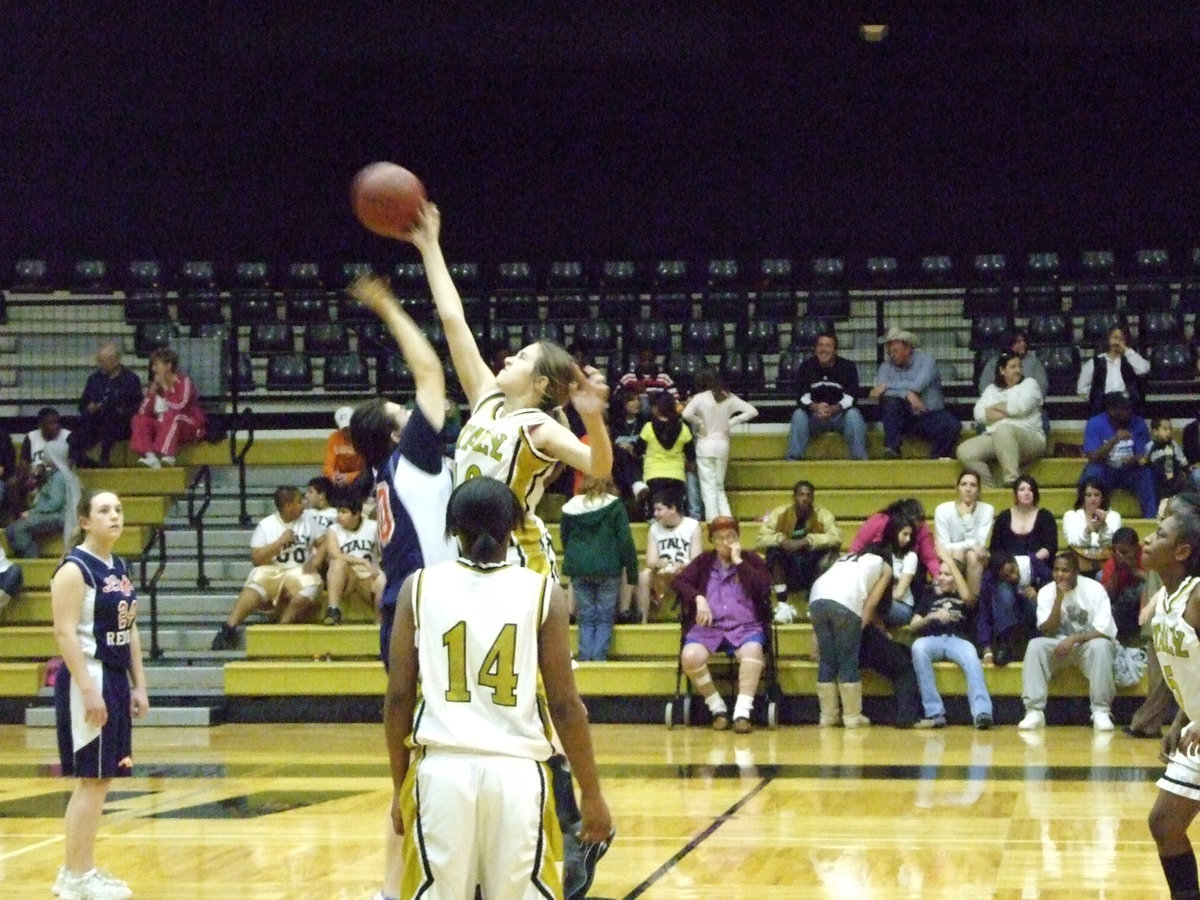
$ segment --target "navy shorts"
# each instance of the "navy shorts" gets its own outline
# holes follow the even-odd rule
[[[102,695],[108,713],[107,720],[98,737],[75,752],[72,732],[71,681],[69,670],[64,665],[58,672],[54,686],[57,736],[62,775],[83,778],[99,778],[126,777],[132,775],[132,731],[131,690],[127,671],[105,667],[103,675]]]

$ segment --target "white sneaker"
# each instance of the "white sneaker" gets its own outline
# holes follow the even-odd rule
[[[1029,731],[1042,729],[1045,725],[1045,720],[1044,711],[1033,709],[1028,711],[1024,717],[1018,724],[1018,729]]]
[[[138,460],[139,464],[155,469],[161,468],[161,464],[157,455],[151,452],[144,455]]]
[[[60,896],[67,877],[68,869],[64,866],[60,866],[54,883],[51,890],[54,896]]]
[[[109,874],[94,868],[75,879],[62,870],[62,884],[58,893],[60,900],[128,900],[134,895],[126,883]],[[56,880],[56,887],[60,886]]]
[[[162,466],[169,467],[174,465],[176,460],[175,456],[169,456],[165,455],[161,457],[161,462]]]
[[[1097,732],[1112,732],[1114,729],[1114,724],[1108,711],[1102,710],[1094,710],[1091,715],[1093,726]]]

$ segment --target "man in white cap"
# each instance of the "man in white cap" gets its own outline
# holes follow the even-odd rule
[[[326,445],[323,470],[324,475],[337,487],[344,487],[354,483],[365,466],[364,460],[355,450],[350,438],[349,427],[354,408],[350,406],[341,406],[334,412],[334,418],[337,429],[328,437]]]
[[[899,458],[903,436],[910,435],[922,437],[931,443],[931,458],[952,458],[961,433],[961,422],[945,409],[938,368],[932,356],[917,349],[919,341],[912,332],[893,326],[879,341],[885,345],[886,358],[879,368],[875,384],[868,396],[879,401],[885,440],[885,458]]]

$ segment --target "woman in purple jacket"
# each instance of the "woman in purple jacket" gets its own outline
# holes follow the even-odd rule
[[[720,515],[709,523],[709,536],[715,549],[702,553],[674,578],[673,586],[682,605],[685,634],[681,660],[683,670],[712,713],[712,727],[717,730],[729,729],[728,707],[716,689],[707,666],[708,655],[715,652],[731,653],[738,661],[738,692],[733,711],[733,730],[738,733],[750,733],[752,706],[764,665],[765,630],[770,619],[771,573],[762,557],[740,546],[738,520]]]

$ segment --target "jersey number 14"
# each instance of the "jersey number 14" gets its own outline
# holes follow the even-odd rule
[[[508,623],[503,626],[487,653],[475,677],[477,685],[492,689],[492,702],[500,706],[513,707],[517,702],[516,692],[518,676],[515,670],[516,640],[516,624]],[[449,687],[444,696],[448,702],[470,703],[471,695],[468,683],[466,651],[467,622],[460,621],[443,634],[443,645],[447,648]]]

